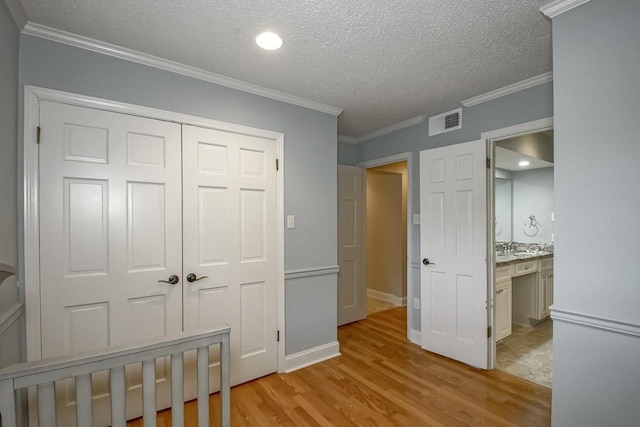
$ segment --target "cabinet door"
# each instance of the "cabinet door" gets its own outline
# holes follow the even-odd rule
[[[548,271],[539,273],[538,293],[536,306],[537,308],[536,313],[538,321],[549,316],[549,305],[551,304],[553,291],[552,289],[553,277],[553,273]]]
[[[546,273],[548,274],[546,283],[545,284],[545,293],[544,306],[546,309],[546,316],[550,315],[549,307],[553,304],[553,284],[554,280],[553,271]]]
[[[496,340],[502,339],[510,335],[512,331],[512,283],[510,279],[496,284],[495,310],[496,314],[496,320],[495,324],[496,332]]]

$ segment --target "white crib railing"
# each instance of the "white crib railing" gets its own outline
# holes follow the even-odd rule
[[[2,427],[16,427],[16,391],[37,385],[38,420],[41,427],[56,426],[55,382],[69,378],[76,378],[76,414],[78,427],[93,426],[91,373],[107,370],[110,372],[111,402],[111,423],[113,427],[126,427],[125,408],[125,365],[142,362],[143,421],[145,427],[156,427],[155,358],[171,356],[171,398],[172,426],[182,427],[184,423],[183,353],[197,348],[197,377],[198,427],[209,426],[209,345],[220,343],[220,388],[221,426],[230,426],[229,336],[230,328],[226,327],[215,330],[180,335],[150,342],[113,348],[102,351],[13,365],[0,371],[0,413]]]

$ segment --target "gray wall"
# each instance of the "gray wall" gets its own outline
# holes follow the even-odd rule
[[[554,210],[554,167],[515,172],[512,173],[513,193],[513,214],[512,218],[513,230],[513,240],[517,242],[532,243],[552,243],[553,223],[550,216]],[[535,228],[528,228],[530,215],[535,215],[538,227],[537,234],[530,237],[526,235],[534,235]]]
[[[555,156],[556,220],[554,317],[560,309],[577,317],[581,324],[556,320],[554,324],[554,371],[552,421],[555,426],[627,426],[640,424],[640,370],[638,366],[640,359],[640,281],[638,273],[640,254],[640,167],[640,79],[640,2],[636,0],[593,0],[553,19],[553,36],[555,92]],[[603,323],[618,332],[600,328]]]
[[[17,189],[16,174],[18,86],[18,57],[19,35],[18,30],[14,23],[4,2],[0,2],[0,186],[0,262],[15,267],[17,263]],[[19,322],[14,322],[0,337],[0,367],[20,361]],[[0,285],[0,317],[18,302],[18,290],[16,286],[16,276],[11,276]]]
[[[428,122],[423,123],[382,136],[375,139],[357,144],[357,163],[411,151],[413,160],[411,182],[413,195],[411,202],[413,213],[419,213],[419,151],[427,149],[451,145],[480,139],[480,133],[553,116],[553,92],[552,83],[547,83],[468,108],[463,107],[462,116],[463,129],[428,138]],[[412,225],[412,266],[413,278],[411,284],[414,297],[420,297],[420,244],[419,225]],[[420,309],[409,308],[412,312],[413,329],[420,330]],[[408,307],[413,307],[412,302],[408,302]],[[458,104],[450,107],[457,108]]]
[[[127,61],[31,36],[20,35],[20,87],[32,85],[151,107],[285,133],[285,214],[296,215],[296,228],[285,230],[285,271],[337,266],[337,119],[333,116],[246,93]],[[286,355],[335,341],[337,325],[336,274],[287,281],[285,293],[286,303]],[[333,299],[326,298],[318,299],[317,294],[334,295]]]
[[[338,163],[345,165],[355,166],[357,159],[357,145],[349,143],[342,142],[338,142]]]

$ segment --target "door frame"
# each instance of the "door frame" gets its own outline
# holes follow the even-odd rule
[[[39,244],[40,240],[39,219],[39,151],[37,147],[39,119],[39,101],[49,101],[170,122],[226,131],[271,139],[276,142],[276,156],[279,161],[279,169],[276,175],[277,222],[276,253],[277,277],[276,281],[277,297],[277,323],[281,338],[277,344],[277,372],[285,372],[285,344],[286,336],[284,304],[285,300],[284,289],[284,172],[285,168],[284,143],[284,133],[277,132],[240,125],[169,111],[33,86],[24,85],[23,163],[23,180],[24,200],[22,220],[23,228],[24,295],[26,331],[26,351],[27,361],[41,360],[40,293],[40,255]]]
[[[550,130],[554,127],[554,117],[545,118],[520,124],[481,133],[481,140],[485,141],[487,149],[487,156],[490,160],[489,172],[487,175],[487,252],[488,256],[487,261],[488,265],[487,272],[487,293],[489,305],[488,323],[492,329],[491,343],[488,347],[488,370],[495,369],[496,357],[495,309],[495,234],[495,224],[494,220],[495,214],[495,150],[496,142],[509,138]]]
[[[420,345],[421,341],[421,335],[420,331],[415,329],[412,321],[413,293],[413,268],[419,269],[421,264],[417,263],[415,267],[413,262],[412,239],[412,193],[412,152],[405,152],[397,154],[358,163],[355,165],[364,169],[364,170],[372,168],[402,161],[407,161],[407,268],[407,338],[414,343]],[[363,212],[365,212],[362,224],[366,230],[366,174],[363,174]],[[366,232],[363,235],[363,251],[366,255]],[[366,256],[364,256],[363,268],[366,272]],[[362,283],[366,287],[366,280]]]

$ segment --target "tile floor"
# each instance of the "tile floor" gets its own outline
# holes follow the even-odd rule
[[[532,327],[513,325],[511,335],[498,342],[496,347],[497,357],[496,368],[501,370],[550,388],[552,384],[552,345],[553,327],[552,320],[548,319]]]

